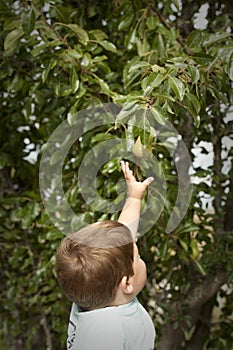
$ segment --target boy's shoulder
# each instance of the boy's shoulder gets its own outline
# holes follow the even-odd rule
[[[128,304],[117,306],[111,306],[90,311],[83,311],[75,304],[72,305],[70,316],[70,320],[74,323],[79,325],[87,323],[89,326],[93,323],[98,324],[99,327],[104,324],[105,327],[112,327],[114,323],[115,327],[116,326],[121,324],[121,318],[125,316],[129,316],[133,314],[138,308],[138,303],[137,299],[135,299]]]
[[[73,304],[71,313],[70,318],[68,332],[67,347],[69,349],[85,350],[94,349],[96,345],[103,350],[107,349],[118,350],[123,350],[122,345],[124,341],[123,329],[122,328],[122,323],[119,316],[115,311],[115,309],[108,307],[91,311],[80,312],[80,309],[74,304]],[[69,343],[71,347],[68,347]]]
[[[130,303],[118,306],[111,306],[90,311],[83,311],[75,304],[72,305],[70,316],[69,326],[68,333],[70,334],[74,333],[77,328],[77,334],[86,334],[86,332],[93,335],[97,335],[102,333],[106,334],[108,332],[115,336],[121,338],[123,333],[123,319],[126,318],[134,317],[140,307],[137,298],[134,298]]]
[[[108,307],[91,311],[81,312],[79,308],[73,303],[68,333],[67,348],[71,350],[87,350],[97,348],[96,346],[98,343],[98,349],[105,350],[123,350],[126,344],[131,349],[147,349],[152,348],[151,344],[153,344],[155,333],[153,324],[151,319],[146,311],[136,298],[129,303],[115,307]],[[149,346],[143,347],[143,343],[147,337],[148,345]]]

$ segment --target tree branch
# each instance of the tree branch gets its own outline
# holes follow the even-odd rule
[[[46,338],[46,350],[52,350],[53,346],[52,345],[52,339],[48,324],[46,315],[45,314],[42,310],[41,313],[41,317],[42,315],[41,324],[42,325]]]
[[[161,340],[158,349],[161,350],[181,350],[181,344],[185,339],[184,331],[190,331],[192,326],[196,326],[202,312],[203,305],[209,302],[214,297],[221,287],[226,281],[227,277],[227,272],[224,270],[219,270],[215,275],[211,274],[207,275],[199,284],[190,291],[188,297],[185,299],[181,299],[173,304],[170,309],[170,320],[163,327]],[[186,317],[190,317],[188,322]]]
[[[150,8],[151,10],[157,17],[164,26],[164,27],[168,29],[168,30],[172,28],[171,27],[165,20],[162,16],[161,13],[159,13],[153,5],[150,5]],[[186,45],[179,34],[178,32],[177,40],[179,43],[183,48],[187,55],[192,55],[192,53]]]
[[[214,276],[212,273],[207,275],[204,280],[203,280],[195,287],[189,293],[188,297],[182,301],[183,306],[185,303],[190,309],[198,307],[202,305],[212,298],[219,290],[222,285],[226,282],[228,274],[228,272],[222,269],[222,270],[217,271],[217,272]]]

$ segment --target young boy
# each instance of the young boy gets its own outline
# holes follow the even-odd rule
[[[56,265],[58,281],[67,297],[73,302],[68,330],[67,349],[72,350],[150,350],[154,349],[155,332],[153,323],[148,313],[138,301],[136,297],[145,285],[146,279],[146,267],[144,261],[140,259],[135,241],[139,222],[142,196],[147,187],[155,179],[149,178],[142,182],[137,182],[127,163],[122,161],[121,166],[127,183],[128,197],[120,215],[118,221],[105,221],[92,224],[65,238],[58,249],[56,256]]]

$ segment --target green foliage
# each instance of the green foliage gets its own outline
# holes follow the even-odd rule
[[[64,347],[69,307],[56,281],[54,254],[63,235],[51,222],[44,209],[39,192],[39,161],[46,143],[57,126],[66,119],[70,126],[75,125],[80,112],[89,107],[110,102],[122,105],[121,110],[116,112],[116,120],[89,131],[72,146],[65,160],[64,173],[64,190],[71,207],[78,214],[81,222],[118,218],[116,213],[105,213],[95,210],[83,199],[78,186],[78,172],[85,155],[93,149],[101,156],[101,151],[96,148],[101,142],[117,138],[130,140],[132,145],[140,139],[143,152],[140,160],[133,154],[137,164],[132,165],[139,179],[143,177],[138,168],[138,162],[147,166],[150,162],[149,153],[159,161],[155,170],[158,182],[164,176],[166,183],[166,195],[153,189],[148,194],[154,201],[151,209],[154,221],[148,233],[140,239],[140,248],[148,266],[149,287],[139,297],[150,310],[157,328],[158,339],[162,339],[164,323],[171,319],[176,329],[189,314],[186,310],[178,313],[177,318],[172,319],[172,305],[181,305],[191,292],[209,276],[221,270],[232,271],[232,225],[228,222],[231,214],[232,152],[224,142],[227,138],[232,140],[232,105],[233,55],[232,34],[229,29],[230,17],[217,1],[218,16],[209,21],[206,29],[195,29],[191,20],[203,2],[189,3],[189,18],[184,18],[185,3],[181,7],[180,2],[132,1],[103,2],[99,1],[81,2],[55,0],[48,3],[39,0],[21,2],[4,1],[0,4],[1,30],[1,111],[0,130],[1,148],[0,159],[1,207],[0,211],[1,233],[0,244],[2,279],[0,288],[2,324],[0,338],[6,348],[11,349],[21,342],[24,349],[37,348],[39,340],[44,339],[39,348],[55,349]],[[195,156],[194,147],[200,146],[202,155],[209,152],[200,142],[205,141],[213,146],[213,164],[202,167],[193,164],[193,172],[198,183],[194,185],[192,199],[184,220],[170,234],[166,233],[167,223],[174,208],[177,195],[178,176],[173,154],[175,147],[171,131],[164,129],[168,121],[181,135],[194,162]],[[119,156],[115,148],[111,154],[113,159],[103,165],[97,175],[97,189],[101,197],[119,204],[123,199],[118,182],[120,175]],[[226,299],[218,327],[212,329],[205,343],[205,349],[231,348],[233,334],[227,331],[231,323],[232,295],[222,288],[219,293]],[[203,198],[213,198],[214,214],[203,205]],[[183,344],[187,344],[193,334],[189,328],[184,329]],[[54,153],[50,160],[52,166],[58,162],[60,153]],[[232,273],[225,281],[228,288],[232,287]],[[229,171],[222,171],[227,159]],[[159,317],[156,309],[159,305],[163,311]],[[64,134],[63,145],[67,142]],[[102,205],[97,199],[96,206]],[[73,222],[74,227],[81,224]]]

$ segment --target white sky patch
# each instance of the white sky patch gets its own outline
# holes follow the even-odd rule
[[[195,15],[194,13],[194,20],[193,18],[194,23],[194,27],[195,29],[199,29],[201,30],[206,29],[206,28],[208,24],[208,20],[206,18],[208,11],[209,5],[210,4],[206,3],[202,5],[199,10]]]
[[[204,170],[206,170],[213,165],[214,154],[213,151],[213,144],[210,142],[206,142],[202,141],[192,149],[192,153],[193,153],[195,157],[193,163],[193,167],[190,171],[190,173],[191,183],[196,184],[205,183],[209,186],[211,186],[212,182],[212,177],[210,173],[206,176],[201,177],[195,176],[196,171],[195,168],[200,168]],[[212,210],[213,208],[213,198],[208,194],[202,191],[200,191],[198,195],[201,200],[202,205],[202,209],[203,208],[207,210]],[[204,154],[203,152],[202,154],[203,150],[204,148]]]
[[[206,170],[211,166],[213,165],[213,155],[214,157],[213,150],[213,144],[210,142],[201,141],[201,142],[192,149],[192,152],[194,155],[195,156],[193,164],[194,168],[200,167],[201,168],[204,170]],[[202,154],[204,148],[205,152],[203,153]]]

